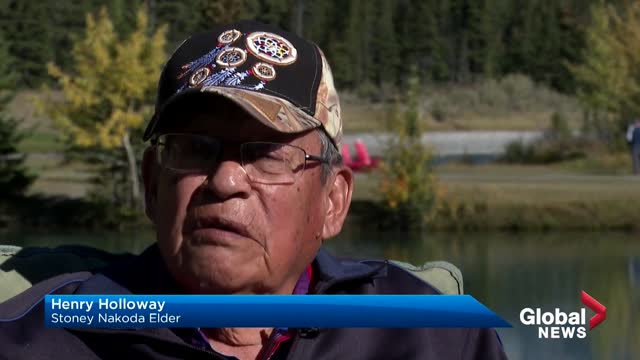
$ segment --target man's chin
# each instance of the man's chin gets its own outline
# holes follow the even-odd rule
[[[190,262],[198,264],[199,266],[208,267],[208,265],[215,264],[216,266],[235,267],[245,264],[254,264],[264,258],[264,253],[263,249],[256,246],[254,242],[244,242],[246,243],[222,244],[192,244],[181,250],[184,263],[189,264]]]
[[[182,278],[177,281],[187,287],[191,292],[200,293],[250,293],[255,281],[259,278],[260,273],[264,274],[266,270],[259,272],[257,259],[248,258],[246,253],[242,253],[239,249],[212,246],[197,253],[186,256],[183,263],[177,273]]]

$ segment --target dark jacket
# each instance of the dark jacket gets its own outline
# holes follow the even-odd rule
[[[631,145],[635,148],[640,148],[640,127],[637,127],[637,126],[633,129],[632,136]]]
[[[45,294],[144,294],[179,293],[176,285],[172,282],[156,247],[152,246],[141,255],[93,274],[86,272],[66,274],[38,283],[28,290],[0,305],[0,359],[201,359],[223,359],[216,354],[188,344],[172,330],[167,328],[153,329],[117,330],[90,329],[80,330],[43,328],[44,313],[43,298]],[[287,359],[502,359],[506,358],[496,332],[491,329],[359,329],[300,329],[294,337]],[[381,261],[338,260],[321,249],[314,262],[314,287],[311,292],[318,294],[437,294],[436,290],[418,278],[398,267]]]

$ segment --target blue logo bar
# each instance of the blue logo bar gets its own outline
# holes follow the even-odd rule
[[[45,300],[45,326],[55,328],[155,328],[162,327],[185,328],[210,328],[233,327],[349,328],[356,327],[383,328],[488,328],[512,326],[469,295],[46,295]]]

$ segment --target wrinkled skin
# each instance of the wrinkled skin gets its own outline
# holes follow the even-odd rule
[[[336,168],[323,185],[321,178],[321,165],[311,161],[300,177],[292,185],[268,185],[251,183],[240,164],[239,143],[250,141],[272,141],[292,144],[304,148],[309,154],[320,155],[321,148],[317,131],[310,131],[300,134],[280,134],[260,123],[236,107],[219,101],[216,106],[180,106],[180,112],[173,111],[166,120],[176,127],[171,131],[204,134],[230,142],[225,148],[223,159],[210,175],[180,175],[158,166],[152,146],[144,153],[143,172],[147,215],[156,227],[158,244],[169,271],[177,282],[186,292],[196,293],[245,294],[290,294],[303,270],[311,263],[323,240],[334,236],[341,230],[351,199],[353,181],[351,171],[345,167]]]

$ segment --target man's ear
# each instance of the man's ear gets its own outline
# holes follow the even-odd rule
[[[142,174],[144,187],[145,205],[145,212],[148,218],[155,224],[155,218],[157,202],[157,179],[159,172],[159,167],[156,159],[154,146],[149,146],[144,152],[142,164]]]
[[[348,212],[351,201],[353,190],[353,175],[352,170],[348,167],[343,165],[334,173],[334,177],[330,177],[331,183],[327,184],[327,197],[328,205],[326,209],[324,226],[322,232],[322,239],[328,239],[334,237],[341,231]]]

